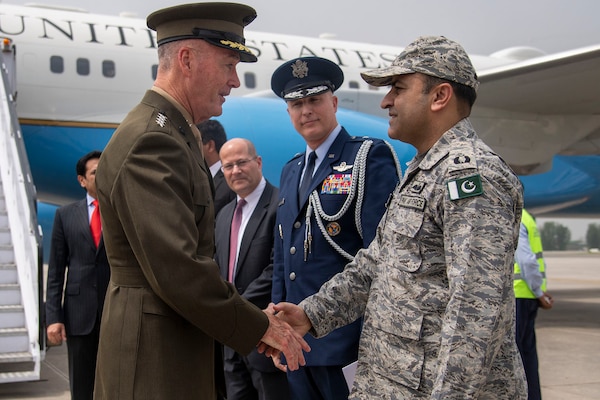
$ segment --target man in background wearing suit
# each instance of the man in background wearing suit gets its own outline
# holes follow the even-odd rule
[[[221,123],[215,119],[211,119],[200,123],[197,126],[201,133],[203,154],[212,176],[215,189],[214,210],[216,216],[222,208],[236,197],[235,193],[230,189],[225,180],[221,167],[221,162],[219,157],[219,153],[223,145],[227,140],[226,133]]]
[[[80,184],[87,192],[85,199],[63,206],[57,210],[53,226],[48,273],[46,297],[46,316],[48,344],[59,345],[67,340],[70,389],[73,400],[92,399],[93,395],[96,358],[98,348],[100,323],[106,290],[109,282],[110,272],[101,231],[95,181],[96,170],[101,153],[100,151],[92,151],[81,158],[76,165],[77,177]]]
[[[218,215],[216,221],[216,260],[219,265],[223,278],[233,283],[241,295],[261,309],[266,308],[270,302],[273,270],[272,259],[274,228],[277,205],[278,189],[265,180],[262,174],[262,159],[257,154],[254,145],[246,139],[232,139],[224,144],[220,152],[222,167],[227,184],[237,195],[236,199],[227,204]],[[224,353],[224,366],[227,395],[228,400],[248,399],[263,400],[289,398],[286,374],[275,367],[272,360],[254,350],[248,356],[244,356],[225,346]]]

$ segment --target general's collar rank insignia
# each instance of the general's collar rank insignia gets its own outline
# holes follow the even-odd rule
[[[157,117],[156,118],[156,122],[159,126],[164,127],[168,119],[167,118],[163,113],[158,113]]]
[[[353,165],[349,165],[344,161],[339,166],[335,166],[332,168],[336,171],[340,172],[344,172],[348,170],[353,168]]]
[[[483,193],[483,189],[479,173],[468,177],[455,179],[448,181],[447,186],[449,191],[449,195],[451,200],[456,200],[480,195]]]
[[[294,64],[291,64],[292,72],[292,74],[294,77],[299,79],[304,78],[308,75],[308,66],[306,61],[297,60]]]
[[[326,229],[327,233],[331,236],[336,236],[341,232],[341,228],[339,224],[336,222],[332,222],[328,224],[327,223]]]

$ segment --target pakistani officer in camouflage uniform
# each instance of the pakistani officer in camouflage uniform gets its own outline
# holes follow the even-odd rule
[[[392,86],[380,105],[389,110],[390,120],[389,136],[415,146],[418,152],[393,195],[369,249],[359,251],[353,262],[324,285],[318,293],[295,306],[291,304],[276,305],[273,309],[289,321],[302,333],[309,330],[319,337],[364,316],[356,375],[350,399],[527,399],[527,392],[523,368],[515,342],[512,285],[513,254],[518,242],[522,204],[522,186],[508,165],[478,138],[468,119],[478,85],[476,73],[464,49],[458,44],[443,37],[421,37],[407,47],[389,67],[362,73],[363,79],[373,86]]]
[[[343,83],[343,73],[338,65],[326,59],[315,57],[304,57],[285,62],[272,75],[272,90],[286,101],[288,112],[295,128],[306,142],[306,151],[295,156],[282,170],[276,220],[272,296],[273,302],[288,301],[296,304],[318,291],[322,284],[344,268],[360,248],[367,247],[374,237],[377,225],[385,210],[385,203],[399,181],[400,171],[394,152],[386,141],[365,137],[369,132],[360,132],[360,137],[351,136],[336,120],[337,98],[333,93]],[[288,371],[288,380],[293,400],[346,400],[349,392],[342,371],[343,366],[357,359],[361,321],[356,321],[322,339],[307,338],[312,350],[306,357],[306,366],[296,371]]]

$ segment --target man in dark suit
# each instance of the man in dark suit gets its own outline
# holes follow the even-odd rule
[[[285,301],[296,304],[318,291],[322,284],[344,269],[360,248],[366,248],[375,236],[377,226],[386,208],[386,202],[399,180],[400,171],[391,147],[384,141],[365,137],[369,132],[360,132],[361,137],[351,137],[336,120],[337,98],[333,93],[342,83],[344,78],[340,67],[325,58],[305,57],[286,62],[275,71],[272,77],[272,90],[286,101],[288,113],[295,128],[306,142],[306,152],[298,155],[285,165],[281,175],[280,192],[277,214],[272,299],[274,303]],[[296,371],[288,371],[288,379],[293,399],[305,400],[332,400],[347,399],[349,391],[341,368],[357,359],[361,319],[352,324],[336,330],[323,339],[306,338],[313,350],[306,356],[306,366]]]
[[[235,199],[236,195],[229,187],[226,182],[221,167],[221,162],[219,157],[219,153],[223,145],[227,140],[226,133],[221,123],[215,119],[211,119],[200,123],[196,125],[201,133],[203,153],[213,179],[215,190],[215,197],[214,201],[215,215],[218,215],[219,211],[228,203]]]
[[[110,271],[103,240],[98,230],[94,239],[94,225],[94,213],[97,209],[95,175],[101,152],[93,151],[80,158],[76,165],[77,177],[80,184],[86,191],[86,197],[79,201],[63,206],[56,211],[53,227],[47,278],[46,305],[47,338],[50,345],[59,345],[67,340],[69,374],[71,397],[75,400],[91,400],[93,396],[95,369],[101,317]]]
[[[232,285],[221,278],[214,256],[214,186],[201,151],[200,133],[195,124],[221,114],[223,102],[232,89],[241,85],[236,70],[239,62],[253,62],[258,59],[244,43],[244,27],[256,17],[255,10],[243,4],[213,2],[179,5],[156,11],[147,18],[148,27],[156,31],[159,64],[154,85],[121,123],[104,150],[98,168],[96,183],[111,274],[101,328],[94,395],[96,400],[131,399],[183,399],[214,400],[225,388],[219,384],[223,375],[222,357],[216,357],[217,342],[223,343],[243,354],[249,353],[261,342],[283,351],[294,369],[305,362],[302,350],[310,350],[299,335],[275,316],[263,311],[240,296]]]
[[[270,302],[272,281],[272,258],[275,217],[277,208],[278,190],[263,178],[262,171],[262,160],[252,143],[245,139],[232,139],[224,144],[220,152],[222,167],[227,184],[237,195],[236,199],[225,206],[216,219],[216,260],[219,265],[222,277],[231,282],[242,296],[260,308],[265,309]],[[288,398],[288,387],[286,375],[275,367],[271,359],[266,357],[255,349],[247,357],[228,347],[224,347],[224,366],[228,400],[284,400]],[[239,226],[234,221],[236,212],[239,217]]]

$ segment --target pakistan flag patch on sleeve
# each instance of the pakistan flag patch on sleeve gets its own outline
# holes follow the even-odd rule
[[[451,200],[455,200],[481,195],[483,191],[480,175],[476,174],[471,176],[452,180],[448,181],[447,186],[448,186],[449,194]]]

